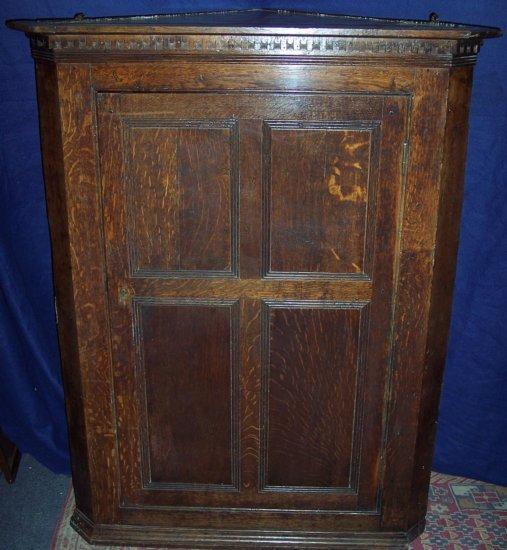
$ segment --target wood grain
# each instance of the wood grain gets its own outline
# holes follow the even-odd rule
[[[461,208],[464,188],[465,164],[467,145],[469,102],[471,94],[473,70],[469,67],[460,67],[452,70],[449,76],[449,85],[447,99],[447,113],[440,180],[440,193],[439,200],[433,273],[425,364],[422,382],[422,392],[418,423],[419,427],[416,445],[412,485],[412,500],[418,504],[412,508],[409,522],[413,523],[425,516],[427,505],[427,488],[430,477],[430,467],[437,424],[438,406],[447,350],[447,341],[451,318],[452,295],[456,266],[459,237]]]
[[[107,64],[95,63],[91,67],[94,89],[106,91],[151,91],[196,91],[217,90],[222,92],[233,91],[297,91],[302,93],[319,91],[328,93],[365,91],[371,93],[395,92],[409,94],[413,89],[414,69],[407,67],[393,69],[374,67],[361,67],[360,71],[354,66],[334,65],[323,67],[318,64],[304,63],[294,65],[272,60],[269,64],[260,60],[250,63],[227,63],[216,59],[212,64],[202,60],[191,62],[187,60],[175,59],[168,63],[151,59],[143,63],[124,63],[112,61]]]
[[[58,329],[62,378],[65,392],[72,474],[75,480],[76,503],[88,517],[93,518],[93,510],[90,463],[88,452],[83,389],[85,374],[80,371],[78,340],[75,312],[74,292],[72,280],[72,268],[69,221],[66,203],[66,185],[62,146],[62,132],[58,91],[58,74],[55,66],[51,63],[39,61],[36,65],[37,90],[39,105],[39,117],[45,190],[52,246],[52,258],[53,278],[55,285],[55,295],[58,311]]]
[[[396,221],[392,216],[400,180],[407,98],[399,95],[385,96],[366,94],[337,94],[327,97],[321,94],[257,94],[250,98],[242,94],[98,94],[102,187],[107,238],[106,249],[111,317],[115,319],[112,358],[118,366],[114,375],[118,417],[118,444],[121,456],[122,499],[125,506],[138,507],[140,515],[152,507],[204,506],[209,511],[215,506],[321,509],[349,512],[360,508],[376,514],[377,471],[383,401],[372,389],[382,385],[386,364],[387,330],[373,331],[362,317],[357,329],[363,336],[361,342],[376,341],[366,362],[366,345],[346,360],[363,367],[354,370],[353,396],[345,401],[348,427],[342,431],[337,419],[326,429],[340,439],[337,445],[349,450],[343,464],[328,458],[337,480],[335,485],[317,487],[305,482],[281,500],[276,491],[261,491],[258,476],[264,459],[260,447],[260,399],[266,385],[262,386],[260,300],[279,300],[288,307],[296,300],[346,300],[353,309],[377,294],[371,310],[378,320],[389,318],[391,286],[386,282],[374,283],[379,272],[387,272],[392,259]],[[239,346],[244,363],[241,368],[241,424],[242,454],[240,497],[228,493],[216,484],[210,484],[205,494],[199,494],[206,483],[182,484],[176,493],[172,482],[145,482],[152,475],[139,455],[148,456],[152,450],[143,450],[150,429],[136,428],[143,414],[142,383],[127,374],[136,348],[132,339],[131,307],[140,300],[167,301],[176,300],[240,300],[241,321]],[[155,157],[150,163],[141,157],[139,179],[146,176],[153,179],[155,193],[163,194],[163,175],[174,168],[170,157],[166,168],[156,150],[162,129],[222,124],[234,116],[238,130],[241,210],[240,277],[234,278],[173,271],[132,272],[128,264],[128,214],[124,200],[113,190],[127,181],[128,170],[116,153],[118,144],[123,142],[122,126],[155,132],[149,138]],[[296,272],[280,278],[262,278],[261,263],[262,242],[267,242],[261,230],[266,210],[266,195],[262,193],[263,129],[269,125],[304,134],[308,129],[327,136],[331,149],[315,147],[315,168],[320,164],[320,189],[333,201],[349,203],[349,198],[359,199],[358,207],[339,209],[338,226],[332,207],[314,242],[317,247],[322,231],[341,241],[345,249],[355,251],[361,266],[369,272],[360,279],[355,268],[353,273],[312,273]],[[162,219],[157,202],[148,195],[136,198],[143,206],[142,218]],[[294,152],[280,146],[276,163],[286,167]],[[207,193],[207,208],[212,212],[219,210],[220,196]],[[295,216],[305,220],[305,200],[294,201]],[[171,339],[158,335],[156,339],[162,358]],[[373,415],[367,435],[362,433],[363,411]],[[294,256],[289,242],[280,251],[281,262]],[[307,225],[320,223],[317,212],[321,205],[319,200]],[[145,230],[146,248],[157,244],[158,220],[153,243],[149,242],[149,230]],[[210,463],[201,473],[212,478],[215,474]],[[146,334],[155,333],[155,325],[173,325],[160,319]],[[155,425],[168,424],[153,412]],[[203,342],[219,337],[204,332]],[[334,169],[344,173],[337,183]],[[200,151],[204,156],[212,150],[202,146]],[[382,195],[369,180],[383,187]],[[366,168],[353,166],[359,158]],[[218,462],[228,461],[225,451]],[[202,376],[213,378],[212,370]],[[369,452],[360,453],[364,444]],[[193,138],[192,147],[201,142]],[[272,440],[266,447],[276,448]],[[174,150],[174,141],[166,152]],[[185,333],[193,333],[188,325]],[[160,414],[165,410],[159,402]],[[290,120],[295,116],[303,122]]]
[[[368,300],[372,294],[372,281],[352,280],[281,280],[259,279],[223,279],[219,278],[191,279],[171,279],[138,278],[128,281],[134,295],[158,295],[164,297],[184,296],[205,298],[209,297],[229,299],[237,298],[262,299],[276,298],[297,299]],[[256,259],[260,265],[260,255]]]
[[[264,305],[263,380],[263,416],[261,423],[264,441],[264,462],[261,466],[261,490],[269,491],[300,490],[331,491],[338,488],[349,489],[351,484],[352,451],[359,362],[360,313],[365,304],[323,303],[293,304],[289,307],[281,303],[268,302]]]
[[[43,147],[47,154],[45,161],[45,179],[49,197],[55,197],[55,203],[51,205],[52,236],[55,246],[57,301],[61,301],[62,314],[59,323],[63,345],[62,362],[65,384],[68,389],[68,413],[75,430],[73,465],[78,487],[77,503],[87,509],[94,521],[114,522],[118,514],[114,504],[119,496],[116,482],[116,452],[113,405],[110,398],[112,389],[110,376],[111,360],[108,336],[109,321],[107,308],[105,271],[103,260],[103,237],[96,168],[96,152],[94,138],[94,100],[90,83],[90,72],[86,66],[68,64],[57,68],[41,65],[40,85],[48,74],[50,87],[56,86],[58,96],[48,89],[46,97],[42,92],[41,111],[48,105],[48,117],[42,115],[46,125],[53,128],[44,132]],[[82,408],[75,408],[74,397]]]
[[[394,33],[401,37],[421,37],[451,38],[468,37],[471,33],[482,37],[495,36],[499,30],[491,27],[478,26],[427,20],[382,19],[359,16],[348,16],[297,11],[291,10],[255,9],[227,10],[207,12],[167,14],[163,15],[127,16],[88,18],[81,13],[72,19],[21,20],[8,21],[10,27],[34,34],[75,34],[83,33],[105,35],[117,33],[148,33],[162,34],[200,31],[206,34],[222,35],[247,29],[256,30],[260,35],[270,31],[280,35],[287,34],[287,29],[299,29],[298,34],[327,35],[336,33],[342,36],[390,36]],[[79,46],[70,39],[68,46]],[[62,48],[68,44],[61,44]]]
[[[266,198],[269,202],[269,236],[266,275],[294,273],[345,274],[365,274],[365,239],[371,148],[371,134],[366,123],[362,129],[354,123],[349,125],[336,122],[317,124],[268,122],[264,132],[265,138],[263,161],[266,172]]]
[[[238,402],[237,309],[234,304],[197,301],[182,301],[136,300],[136,324],[134,328],[137,332],[140,379],[144,381],[144,431],[142,445],[146,471],[145,486],[178,489],[234,490],[238,483]]]
[[[237,158],[231,159],[231,129],[227,123],[212,125],[208,123],[186,125],[182,122],[165,126],[163,121],[158,124],[138,121],[127,125],[127,142],[125,146],[129,169],[128,201],[131,239],[130,250],[133,275],[160,275],[177,272],[201,271],[232,272],[233,244],[232,226],[234,222],[231,186],[235,184],[236,171],[232,167],[232,162],[237,163]]]
[[[178,129],[148,128],[132,128],[128,133],[128,143],[125,153],[128,159],[129,173],[129,185],[127,199],[130,206],[130,224],[131,244],[130,251],[133,272],[162,271],[175,270],[180,267],[179,240],[179,207],[178,156]]]
[[[280,118],[286,120],[346,120],[377,120],[382,117],[382,94],[365,92],[361,94],[339,93],[321,94],[310,91],[303,93],[278,93],[267,90],[257,93],[242,90],[224,94],[212,89],[208,91],[190,91],[167,93],[100,93],[97,98],[100,111],[111,112],[131,118],[136,117],[155,123],[160,120],[187,121],[204,120],[211,124],[213,120],[227,119],[256,120],[271,120]]]
[[[391,361],[392,371],[385,445],[385,468],[382,497],[384,505],[383,523],[391,528],[406,529],[411,527],[408,517],[416,442],[418,431],[418,412],[421,405],[421,386],[425,365],[425,350],[429,318],[429,309],[440,187],[440,170],[443,159],[442,148],[435,150],[428,147],[428,139],[441,144],[444,136],[447,91],[449,74],[446,70],[429,69],[418,72],[410,131],[411,139],[402,217],[402,233],[398,260],[397,301],[395,306]]]

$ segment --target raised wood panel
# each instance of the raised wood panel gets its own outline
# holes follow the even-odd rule
[[[147,518],[154,506],[168,514],[187,507],[261,509],[322,510],[339,513],[377,513],[379,452],[381,441],[384,378],[388,363],[388,324],[392,303],[390,268],[396,233],[396,207],[401,185],[401,159],[408,101],[403,95],[259,93],[205,93],[99,93],[97,98],[107,265],[113,335],[113,352],[122,506],[135,508]],[[149,369],[161,377],[148,386],[144,376],[141,338],[133,341],[131,304],[150,302],[167,305],[175,300],[196,305],[241,302],[241,325],[238,330],[240,396],[239,457],[233,466],[238,477],[225,479],[224,462],[203,463],[199,478],[196,463],[184,465],[193,471],[179,470],[166,458],[168,443],[162,431],[152,438],[149,425],[170,426],[166,419],[170,411],[160,361],[153,355]],[[230,162],[238,151],[237,184],[229,184],[231,218],[236,219],[240,240],[237,277],[206,270],[132,272],[127,261],[132,218],[129,203],[117,189],[127,189],[126,165],[116,151],[130,147],[127,132],[149,133],[150,148],[156,148],[161,135],[168,144],[163,155],[149,161],[151,174],[158,174],[163,161],[173,170],[173,151],[182,156],[178,143],[181,133],[193,131],[199,136],[215,130],[230,138],[221,142],[221,162]],[[270,421],[264,408],[270,406],[266,381],[266,324],[260,308],[263,301],[294,315],[307,330],[307,335],[324,351],[311,362],[313,349],[305,349],[307,361],[292,353],[300,392],[312,383],[311,370],[323,377],[321,394],[312,405],[313,394],[306,392],[303,407],[320,409],[322,397],[327,408],[342,417],[324,426],[320,457],[305,461],[295,455],[288,455],[292,471],[285,470],[286,459],[278,454],[276,440],[268,441]],[[322,252],[327,234],[340,242],[352,263],[323,267],[324,271],[265,272],[266,224],[272,173],[266,178],[266,153],[276,161],[277,190],[281,190],[292,158],[303,156],[284,146],[284,136],[300,138],[307,155],[292,174],[298,180],[286,190],[299,200],[286,205],[281,199],[276,207],[282,212],[294,207],[306,225],[321,226],[312,244]],[[143,341],[157,342],[161,357],[200,326],[201,319],[165,337],[174,323],[161,317],[143,329]],[[328,325],[353,328],[338,336],[333,348],[324,331]],[[326,355],[333,362],[344,345],[348,350],[346,359],[326,373]],[[328,389],[341,398],[333,400],[323,386],[335,376],[348,383]],[[157,215],[170,217],[179,199],[177,194]],[[128,370],[137,348],[140,380]],[[213,335],[205,330],[197,344],[197,356]],[[215,443],[225,450],[225,440],[203,440],[196,453]],[[182,412],[176,423],[192,433],[191,424]],[[216,377],[217,395],[221,404],[225,380]],[[146,387],[148,400],[137,405],[139,387]],[[153,180],[154,191],[162,195],[164,179]],[[303,172],[321,174],[319,181],[301,178]],[[277,155],[272,155],[271,134],[276,134]],[[387,330],[366,326],[366,317]],[[293,452],[290,446],[278,443],[279,452]],[[135,207],[144,207],[145,195],[140,193]],[[168,255],[174,243],[168,238],[163,246]],[[241,221],[234,201],[241,197]],[[363,418],[368,418],[369,429],[362,434]],[[293,256],[280,248],[282,261]],[[269,458],[273,447],[278,465]],[[209,376],[216,376],[213,359]],[[323,202],[317,188],[331,201]],[[202,382],[196,377],[192,383],[201,388]],[[169,385],[168,395],[180,390]],[[202,307],[199,314],[205,317],[209,310]],[[301,479],[295,469],[301,461]],[[194,136],[192,142],[207,150]],[[144,419],[139,434],[137,419]],[[280,412],[279,423],[282,427],[285,419]],[[307,195],[294,187],[306,187]],[[177,362],[186,363],[184,353]],[[235,223],[231,228],[234,243]]]
[[[265,121],[263,136],[264,211],[263,256],[264,263],[263,272],[266,277],[308,276],[315,277],[369,277],[371,266],[372,234],[369,230],[374,216],[374,186],[371,181],[376,177],[378,158],[379,122],[309,122]]]
[[[143,485],[150,488],[181,490],[236,490],[239,482],[238,383],[239,379],[238,338],[239,307],[237,302],[231,301],[160,299],[140,298],[135,300],[135,327],[137,346],[139,386],[142,403],[141,437]]]
[[[126,163],[130,271],[136,277],[193,276],[219,276],[234,275],[236,270],[237,222],[237,167],[238,135],[235,121],[184,121],[132,119],[125,119],[124,146]]]
[[[322,302],[303,301],[297,302],[267,301],[263,303],[262,320],[262,372],[260,489],[264,491],[333,492],[355,492],[358,472],[359,431],[357,411],[361,408],[362,393],[360,372],[364,366],[364,335],[368,309],[366,303]]]

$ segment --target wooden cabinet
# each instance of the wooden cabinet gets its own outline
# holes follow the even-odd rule
[[[483,38],[498,34],[497,29],[443,23],[348,18],[258,10],[198,15],[10,22],[30,36],[37,74],[45,179],[53,248],[61,350],[70,431],[77,509],[72,523],[92,542],[193,547],[402,547],[423,529],[440,383],[444,364],[457,245],[472,67]]]

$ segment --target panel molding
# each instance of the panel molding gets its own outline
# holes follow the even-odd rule
[[[240,318],[239,300],[184,298],[167,298],[148,296],[137,296],[132,299],[134,325],[133,326],[136,353],[135,364],[136,376],[143,395],[139,396],[140,416],[139,437],[142,490],[189,491],[204,491],[239,492],[241,483],[240,474],[240,374],[239,327]],[[150,307],[176,306],[223,307],[230,309],[230,378],[231,414],[230,418],[231,434],[231,484],[201,483],[167,483],[151,481],[151,474],[150,453],[148,448],[149,434],[147,407],[146,382],[144,372],[144,359],[141,329],[141,308]]]
[[[300,120],[278,120],[264,119],[262,126],[262,241],[261,277],[268,279],[296,279],[300,280],[325,279],[336,279],[360,281],[371,281],[370,273],[373,258],[374,232],[376,213],[376,203],[375,199],[378,176],[372,182],[372,165],[373,153],[379,150],[381,120],[346,120],[340,121]],[[367,199],[365,218],[363,253],[363,269],[361,273],[338,272],[296,271],[279,271],[271,269],[271,190],[272,186],[271,177],[271,142],[272,130],[310,130],[333,131],[351,131],[366,132],[370,134],[370,163],[368,167],[368,172],[366,189]],[[376,160],[377,164],[381,161],[379,154]],[[375,170],[379,166],[373,166]]]
[[[362,406],[364,398],[364,379],[367,360],[367,345],[369,326],[370,301],[293,300],[261,300],[261,380],[260,403],[260,439],[259,472],[259,492],[298,493],[349,494],[358,495],[358,481],[360,472],[361,452],[361,445],[363,426]],[[359,320],[358,351],[356,370],[356,388],[354,400],[354,413],[352,425],[352,435],[351,458],[349,476],[349,485],[344,487],[297,486],[291,485],[283,486],[267,484],[268,463],[269,406],[270,348],[270,312],[275,309],[326,309],[359,310],[360,316]]]
[[[238,277],[239,269],[239,120],[229,118],[221,119],[173,119],[157,116],[127,116],[121,115],[120,119],[122,127],[122,146],[124,151],[126,187],[125,205],[126,209],[127,247],[129,276],[135,278],[197,278]],[[135,217],[133,214],[132,195],[133,184],[132,180],[131,131],[137,128],[150,129],[192,129],[207,130],[222,129],[230,131],[229,147],[230,161],[230,229],[231,245],[230,254],[231,268],[227,270],[195,269],[175,269],[171,270],[157,269],[143,269],[138,267],[134,233],[136,225]]]

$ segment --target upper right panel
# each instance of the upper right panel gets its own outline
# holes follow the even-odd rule
[[[347,277],[369,279],[371,274],[372,236],[379,163],[380,120],[353,121],[265,121],[263,131],[263,169],[265,214],[264,221],[264,257],[263,273],[264,277],[316,277],[334,278]]]

